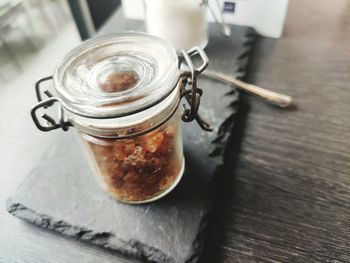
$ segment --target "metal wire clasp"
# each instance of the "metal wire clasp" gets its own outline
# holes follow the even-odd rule
[[[48,77],[45,77],[38,80],[35,85],[36,95],[39,103],[34,106],[31,110],[31,116],[35,124],[39,130],[47,132],[56,129],[61,128],[65,131],[67,131],[69,127],[73,125],[66,120],[65,120],[61,102],[58,98],[54,97],[48,90],[41,92],[40,85],[42,82],[47,81],[52,79],[52,75]],[[41,123],[37,115],[37,111],[41,108],[48,109],[46,108],[50,107],[56,103],[58,103],[58,123],[51,117],[45,113],[41,114],[41,118],[45,120],[46,123],[44,124]],[[48,97],[46,100],[43,100],[43,93]]]
[[[180,96],[185,98],[190,106],[189,108],[184,104],[184,111],[181,119],[186,122],[190,122],[196,120],[202,129],[208,131],[212,131],[210,124],[199,115],[198,111],[199,109],[201,96],[203,92],[197,85],[197,76],[207,68],[209,62],[208,58],[202,49],[198,47],[195,47],[186,52],[182,50],[181,54],[183,59],[179,62],[185,62],[186,70],[181,73],[181,87]],[[31,110],[31,115],[34,122],[38,129],[45,132],[61,128],[66,132],[72,124],[65,118],[61,100],[58,98],[53,96],[48,90],[42,91],[40,86],[44,81],[52,80],[52,76],[45,77],[37,81],[35,85],[36,95],[39,103],[34,106]],[[46,109],[54,105],[56,102],[58,106],[58,121],[51,117],[45,113],[41,114],[41,119],[46,120],[44,125],[36,113],[40,109]],[[191,57],[191,56],[199,55],[202,61],[200,67],[195,67]],[[48,99],[43,99],[44,94]]]
[[[197,76],[207,68],[209,63],[209,60],[205,53],[201,48],[197,47],[193,47],[188,51],[181,51],[181,54],[189,70],[184,71],[181,75],[183,86],[182,84],[181,91],[181,97],[185,98],[190,106],[188,109],[184,103],[184,111],[182,116],[182,120],[186,122],[190,122],[195,119],[199,125],[203,130],[209,131],[213,130],[208,122],[204,118],[199,115],[198,110],[199,109],[201,96],[203,92],[197,85]],[[197,55],[198,54],[202,61],[202,63],[199,67],[195,67],[191,58],[191,56]],[[190,88],[185,88],[187,84]]]

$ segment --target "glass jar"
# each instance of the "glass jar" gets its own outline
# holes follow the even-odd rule
[[[70,126],[74,127],[86,148],[98,181],[107,192],[118,200],[127,203],[143,203],[153,201],[162,197],[172,190],[180,180],[184,170],[184,162],[180,120],[190,121],[196,119],[204,129],[210,130],[208,125],[198,114],[199,100],[202,92],[196,85],[196,76],[208,66],[208,59],[200,48],[194,48],[188,52],[182,52],[181,61],[173,47],[159,38],[140,33],[126,33],[122,34],[93,39],[83,43],[68,54],[57,67],[53,76],[40,79],[35,86],[39,103],[33,107],[31,114],[35,123],[40,130],[47,131],[59,128],[67,131]],[[37,111],[52,106],[57,103],[59,110],[58,122],[46,114],[42,116],[46,123],[37,117]],[[53,78],[55,97],[50,91],[41,92],[40,83]],[[191,107],[186,109],[182,115],[179,107],[180,97],[185,97]],[[199,54],[202,59],[201,67],[194,68],[190,55]],[[187,64],[188,70],[180,71],[180,66],[182,61]],[[44,95],[49,98],[43,100]]]

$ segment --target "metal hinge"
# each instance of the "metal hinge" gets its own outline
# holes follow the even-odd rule
[[[49,90],[41,91],[40,85],[44,82],[53,79],[52,75],[38,80],[35,85],[36,95],[39,103],[34,106],[31,110],[31,116],[34,122],[38,129],[45,132],[61,128],[66,131],[70,128],[68,127],[73,125],[65,119],[61,101],[57,98],[53,96]],[[56,103],[58,103],[58,123],[54,119],[45,113],[41,114],[41,119],[45,120],[45,124],[41,123],[37,115],[37,111],[42,108],[46,109],[54,105]],[[48,98],[44,100],[43,97],[44,93]]]
[[[194,47],[187,51],[182,51],[181,54],[189,70],[187,70],[181,74],[183,84],[181,90],[181,97],[185,98],[190,106],[188,109],[185,104],[183,104],[184,110],[182,117],[182,121],[189,122],[196,120],[200,127],[204,130],[209,131],[213,130],[208,122],[204,118],[199,115],[198,111],[199,109],[201,96],[203,92],[197,85],[197,76],[207,68],[209,63],[209,60],[205,53],[202,49],[198,47]],[[195,67],[191,58],[191,56],[197,55],[198,54],[202,61],[202,63],[199,67]],[[185,88],[188,84],[189,88]]]

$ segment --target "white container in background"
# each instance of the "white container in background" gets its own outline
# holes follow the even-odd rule
[[[263,36],[277,38],[282,37],[284,23],[288,7],[289,0],[218,0],[220,5],[220,10],[216,10],[217,14],[220,11],[224,13],[224,17],[227,23],[254,27],[259,34]],[[145,19],[143,0],[122,0],[123,10],[126,17],[130,19]],[[206,18],[209,21],[214,21],[212,15],[207,15]],[[215,4],[216,0],[209,0],[210,5]],[[172,1],[176,2],[179,0],[174,0]],[[167,1],[169,0],[162,0]]]
[[[199,46],[203,48],[207,45],[208,39],[206,16],[205,6],[201,4],[202,0],[145,0],[145,19],[147,32],[151,34],[159,37],[167,41],[179,51],[183,49],[186,50],[194,46]]]

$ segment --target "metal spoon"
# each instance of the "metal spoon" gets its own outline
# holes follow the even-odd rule
[[[263,99],[269,103],[282,108],[290,108],[295,106],[292,97],[265,89],[261,87],[251,84],[247,83],[225,74],[218,72],[213,71],[206,69],[208,70],[203,71],[200,76],[202,76],[210,78],[238,88],[241,90],[249,93]]]

